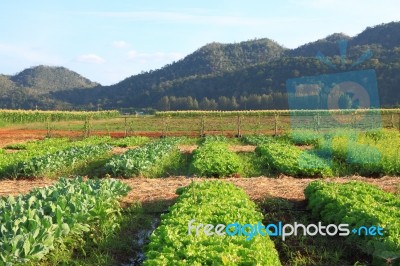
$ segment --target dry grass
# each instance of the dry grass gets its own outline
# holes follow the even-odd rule
[[[1,180],[0,183],[0,196],[13,195],[24,194],[28,192],[33,188],[38,187],[43,187],[52,185],[55,181],[56,180],[48,179],[37,179],[33,180],[26,179],[22,180]]]
[[[303,191],[306,186],[311,182],[318,179],[305,178],[301,179],[282,175],[280,178],[257,177],[253,178],[235,178],[219,179],[227,182],[231,182],[244,189],[251,199],[258,201],[266,197],[277,197],[297,201],[305,200]],[[144,178],[121,179],[121,181],[129,185],[132,189],[126,197],[121,201],[125,204],[129,204],[133,202],[139,201],[143,203],[159,201],[171,201],[175,200],[177,196],[175,192],[177,188],[188,185],[192,182],[200,182],[206,180],[214,180],[216,179],[203,178],[169,177],[169,178],[154,179]],[[0,196],[9,195],[14,195],[22,193],[26,193],[34,187],[42,187],[51,185],[56,180],[48,179],[36,179],[34,180],[4,180],[0,181]],[[338,178],[324,179],[330,182],[337,182],[341,183],[355,180],[373,184],[389,192],[398,193],[400,181],[399,177],[385,177],[377,179],[368,178],[357,176],[343,178]]]
[[[256,147],[257,146],[247,145],[230,145],[228,149],[234,152],[254,152]],[[180,145],[179,148],[182,153],[190,154],[191,153],[199,146],[196,145]]]
[[[113,155],[117,155],[122,154],[126,152],[130,149],[135,148],[133,147],[125,147],[127,148],[121,147],[114,147],[111,152]]]
[[[197,149],[198,146],[196,145],[179,145],[179,149],[181,153],[187,154],[191,154],[195,149]]]
[[[257,201],[261,200],[266,197],[275,197],[284,198],[290,200],[300,201],[305,199],[303,191],[308,184],[317,179],[302,179],[285,176],[278,178],[259,177],[251,178],[235,178],[219,179],[227,182],[231,182],[244,189],[251,199]],[[122,180],[127,184],[134,189],[122,200],[126,203],[137,201],[144,202],[175,199],[177,196],[175,192],[177,188],[188,185],[192,182],[200,182],[206,180],[214,180],[216,179],[204,178],[171,177],[162,179],[151,179],[139,178]],[[347,178],[337,178],[327,179],[331,182],[339,182],[341,183],[356,180],[371,183],[389,192],[397,192],[400,180],[396,177],[386,177],[379,179],[374,179],[355,176]]]
[[[229,145],[229,150],[230,150],[234,152],[254,152],[256,148],[256,146],[248,145],[231,145],[230,147]]]

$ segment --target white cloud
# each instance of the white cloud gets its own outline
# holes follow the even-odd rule
[[[129,47],[130,46],[129,43],[128,43],[124,41],[115,41],[114,40],[113,45],[115,48],[120,48],[120,49]]]
[[[133,61],[136,61],[141,63],[158,62],[163,62],[176,61],[184,57],[184,55],[180,53],[172,52],[168,53],[162,52],[146,53],[138,52],[134,50],[130,50],[128,54],[128,58]]]
[[[77,60],[80,62],[85,63],[100,64],[106,61],[101,57],[95,54],[85,54],[80,56],[79,56]]]

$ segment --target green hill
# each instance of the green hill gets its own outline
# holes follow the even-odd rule
[[[78,105],[91,104],[95,107],[98,103],[105,108],[135,107],[140,108],[150,107],[164,110],[175,109],[281,109],[288,108],[286,94],[286,80],[292,78],[340,72],[349,70],[375,69],[377,73],[381,105],[398,105],[400,101],[400,93],[398,89],[400,82],[400,33],[400,22],[387,23],[367,29],[355,37],[350,37],[342,33],[332,34],[323,39],[303,45],[295,49],[286,49],[272,41],[267,39],[249,41],[236,44],[222,44],[214,43],[206,45],[179,61],[166,66],[161,69],[130,77],[112,86],[106,87],[100,87],[92,90],[66,91],[55,93],[52,97]],[[342,64],[338,42],[344,40],[348,41],[346,64]],[[372,52],[372,58],[352,69],[351,65],[359,59],[367,49]],[[327,56],[338,67],[334,70],[315,57],[319,52]],[[75,96],[79,92],[80,97]]]
[[[400,21],[370,27],[353,37],[340,33],[336,33],[294,49],[287,49],[269,39],[258,39],[232,44],[209,43],[181,60],[167,65],[160,69],[146,72],[129,77],[112,86],[100,86],[67,69],[41,66],[25,70],[14,76],[0,76],[0,104],[5,104],[12,99],[14,106],[25,108],[27,103],[22,99],[26,94],[35,96],[39,104],[52,108],[56,106],[64,106],[87,109],[100,107],[109,109],[120,108],[153,108],[165,110],[184,109],[287,109],[286,80],[291,78],[341,72],[352,70],[375,69],[377,74],[380,102],[383,106],[395,106],[400,105],[400,43]],[[319,53],[325,55],[337,67],[334,69],[315,57]],[[346,58],[341,58],[338,42],[347,41]],[[355,67],[351,66],[369,50],[371,57]]]
[[[26,69],[19,73],[15,75],[10,77],[10,80],[14,82],[17,86],[22,87],[29,88],[33,89],[36,93],[41,94],[53,91],[58,91],[71,89],[76,88],[91,88],[95,87],[99,85],[98,83],[94,83],[75,72],[63,67],[53,67],[40,65],[38,66]]]
[[[42,66],[42,65],[23,70],[23,71],[13,76],[0,75],[0,108],[23,109],[33,109],[39,106],[42,109],[59,109],[72,108],[73,104],[64,102],[60,100],[49,97],[48,93],[51,92],[76,89],[76,88],[83,89],[93,88],[100,85],[97,83],[91,82],[91,81],[74,72],[63,67],[58,67]]]

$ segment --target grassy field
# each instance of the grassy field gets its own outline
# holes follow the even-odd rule
[[[281,134],[289,131],[294,128],[308,129],[318,131],[328,131],[337,128],[345,128],[361,130],[367,130],[373,128],[395,128],[399,129],[400,123],[400,115],[396,113],[384,113],[378,116],[364,117],[363,122],[357,121],[358,118],[352,115],[342,115],[339,117],[308,115],[303,114],[294,116],[284,113],[276,115],[253,115],[225,116],[162,116],[158,115],[152,116],[137,116],[117,117],[82,120],[55,121],[51,122],[12,123],[0,120],[0,127],[16,130],[43,130],[47,132],[87,132],[95,134],[108,134],[117,133],[123,136],[131,135],[168,136],[189,136],[212,135],[224,135],[228,136],[258,134]]]

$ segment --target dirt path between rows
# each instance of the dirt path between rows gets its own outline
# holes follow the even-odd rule
[[[45,138],[48,134],[47,130],[37,129],[26,129],[16,127],[18,128],[0,128],[0,148],[1,148],[7,145],[31,140],[36,140]],[[52,130],[49,134],[53,137],[83,137],[83,131],[75,130]],[[90,135],[104,136],[108,135],[112,137],[119,138],[126,136],[123,131],[115,131],[109,132],[105,130],[100,131],[91,131]],[[144,136],[152,138],[159,138],[163,136],[162,132],[144,131],[136,131],[128,136]],[[169,137],[174,136],[199,137],[197,132],[176,131],[178,132],[168,132],[167,136]],[[226,132],[225,136],[229,137],[233,137],[235,133],[233,132]],[[221,135],[217,132],[209,132],[209,135]]]
[[[256,146],[250,145],[229,145],[229,150],[235,152],[239,153],[240,152],[254,152],[256,148]],[[198,145],[179,145],[179,148],[182,153],[190,154],[191,153],[198,148]]]
[[[278,178],[259,177],[249,178],[235,178],[219,179],[227,182],[231,182],[244,189],[253,200],[258,201],[266,197],[277,197],[297,201],[305,200],[303,191],[307,184],[317,179],[301,179],[285,176]],[[173,201],[177,196],[175,193],[177,188],[188,185],[192,182],[199,182],[211,179],[202,178],[168,177],[170,178],[152,179],[143,178],[121,179],[121,181],[129,185],[132,189],[127,196],[123,198],[122,203],[127,204],[138,201],[145,203],[160,201]],[[28,192],[35,187],[42,187],[51,185],[55,181],[48,179],[37,179],[35,180],[4,180],[0,181],[0,196],[15,195]],[[331,182],[347,182],[351,180],[355,180],[367,182],[376,185],[386,191],[394,193],[400,193],[400,177],[385,177],[376,179],[354,176],[346,178],[337,178],[325,179]]]
[[[231,182],[245,190],[253,200],[259,200],[268,196],[285,198],[291,200],[304,200],[304,196],[303,191],[307,184],[316,179],[301,179],[284,176],[278,178],[259,177],[253,178],[234,178],[222,179],[227,182]],[[131,203],[135,201],[139,201],[143,203],[148,202],[164,200],[174,200],[177,196],[175,192],[177,188],[188,185],[193,181],[201,181],[206,179],[194,179],[183,177],[168,177],[170,178],[154,179],[137,178],[129,179],[123,179],[121,180],[133,188],[123,200],[124,203]],[[51,185],[54,181],[50,179],[36,179],[32,180],[0,180],[0,196],[15,195],[28,192],[35,187],[42,187]],[[28,130],[8,129],[2,128],[0,131],[0,147],[13,143],[18,143],[31,140],[43,139],[47,132],[44,130]],[[386,191],[400,193],[400,177],[385,177],[377,179],[367,178],[354,176],[346,178],[331,178],[330,181],[335,182],[346,182],[350,180],[359,180],[374,184],[382,188]],[[230,150],[237,152],[253,152],[256,146],[251,146],[231,145]],[[194,145],[180,145],[181,152],[190,153],[198,146]],[[76,136],[79,132],[64,131],[57,132],[64,136]],[[125,151],[125,148],[113,151],[117,154]]]
[[[239,187],[243,188],[252,200],[259,201],[266,197],[277,197],[296,201],[300,201],[305,199],[303,191],[308,184],[317,179],[302,179],[285,176],[278,178],[259,177],[247,178],[235,178],[219,179],[227,182],[231,182]],[[122,180],[133,189],[123,200],[124,203],[130,203],[135,201],[146,202],[165,200],[174,200],[177,196],[175,192],[177,188],[188,185],[192,182],[199,182],[212,179],[208,178],[204,178],[198,179],[182,177],[173,177],[175,178],[153,179],[134,179]],[[332,182],[339,182],[341,183],[356,180],[370,183],[376,185],[386,191],[394,193],[400,193],[400,177],[385,177],[378,179],[374,179],[355,176],[347,178],[336,178],[326,179]]]

